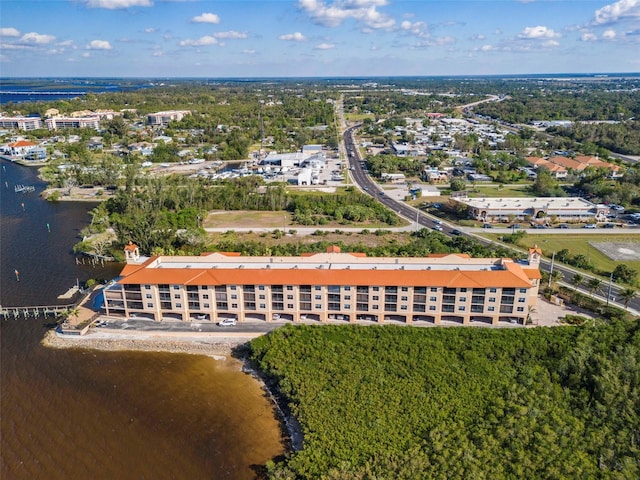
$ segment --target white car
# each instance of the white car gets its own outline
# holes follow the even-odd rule
[[[272,317],[274,321],[275,320],[279,320],[281,318],[280,314],[276,313],[274,313]]]
[[[434,230],[439,231],[443,231],[443,227],[439,225],[435,225],[433,228]]]
[[[234,326],[237,324],[237,320],[234,318],[225,318],[218,322],[219,327],[220,326]]]

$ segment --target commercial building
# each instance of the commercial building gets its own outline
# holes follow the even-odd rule
[[[38,117],[20,117],[0,117],[0,128],[7,128],[16,130],[29,131],[38,129],[42,128],[42,120]]]
[[[369,257],[360,253],[342,253],[338,247],[329,247],[326,252],[295,257],[244,257],[237,253],[212,253],[199,256],[170,256],[140,257],[137,245],[130,244],[125,247],[127,263],[121,274],[121,278],[104,288],[105,309],[107,316],[125,318],[134,317],[160,321],[218,321],[231,316],[239,321],[317,321],[430,323],[485,324],[513,323],[524,324],[531,307],[536,304],[540,277],[539,266],[541,251],[536,247],[530,249],[527,261],[519,262],[505,258],[472,258],[465,254],[443,254],[420,258],[389,258]]]
[[[610,209],[606,205],[594,204],[583,198],[571,197],[545,197],[527,198],[523,197],[507,198],[471,198],[465,196],[452,198],[450,200],[466,205],[469,217],[482,222],[504,222],[516,220],[542,220],[554,217],[559,221],[572,221],[576,222],[593,221],[605,221]]]

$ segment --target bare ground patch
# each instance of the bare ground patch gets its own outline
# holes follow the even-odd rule
[[[640,257],[640,243],[626,242],[589,242],[589,244],[614,261],[637,261]]]

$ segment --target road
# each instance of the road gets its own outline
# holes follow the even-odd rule
[[[444,234],[449,236],[466,235],[486,245],[496,244],[496,242],[480,236],[467,229],[441,221],[401,202],[395,200],[386,195],[379,185],[372,180],[365,170],[363,160],[353,138],[353,132],[362,125],[358,124],[348,128],[344,131],[343,138],[351,177],[356,185],[366,193],[376,198],[387,207],[401,216],[419,226],[434,229],[438,228]],[[620,300],[620,292],[626,288],[615,284],[610,285],[607,281],[601,285],[603,291],[594,292],[594,297],[606,302],[609,287],[611,291],[610,296],[610,304],[624,309],[624,304]],[[571,288],[576,289],[571,283],[574,275],[578,273],[585,278],[584,283],[588,282],[593,277],[585,273],[579,272],[568,267],[554,263],[553,269],[562,273],[564,285]],[[640,315],[640,296],[631,300],[628,304],[628,309],[632,314]],[[551,270],[551,261],[543,259],[541,263],[541,270],[548,272]],[[590,294],[583,288],[577,288],[583,293]],[[545,229],[542,233],[548,233]],[[590,229],[588,233],[594,233]]]

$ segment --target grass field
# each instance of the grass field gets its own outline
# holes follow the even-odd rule
[[[282,211],[219,211],[217,212],[211,212],[204,221],[203,228],[227,228],[232,231],[235,228],[254,228],[258,229],[265,228],[281,229],[316,228],[358,228],[375,230],[376,229],[386,229],[391,227],[383,223],[362,224],[341,224],[337,222],[330,222],[325,225],[311,225],[305,226],[292,224],[291,213]],[[400,223],[396,226],[401,226],[408,225],[408,222],[399,217]]]
[[[528,248],[535,242],[543,251],[545,257],[551,258],[554,252],[566,249],[574,256],[581,254],[588,258],[598,270],[611,271],[619,264],[623,262],[640,273],[640,259],[633,261],[613,261],[588,242],[618,242],[623,243],[627,242],[631,243],[640,244],[640,234],[592,235],[585,234],[575,235],[537,235],[533,235],[525,236],[517,245],[523,248]],[[496,240],[500,235],[495,234],[483,235]]]
[[[486,186],[478,185],[469,187],[470,196],[475,197],[488,197],[492,198],[511,197],[534,197],[535,195],[531,193],[529,184],[524,184],[520,185],[511,185],[500,188],[497,186]]]

